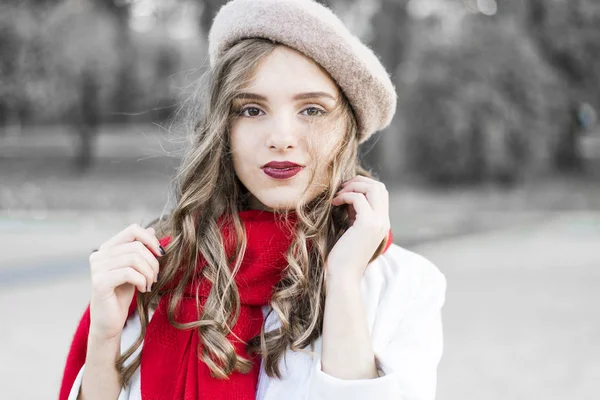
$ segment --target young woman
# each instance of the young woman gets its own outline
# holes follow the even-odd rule
[[[192,142],[178,174],[176,206],[167,218],[146,229],[133,224],[106,241],[90,257],[92,284],[91,301],[78,326],[65,367],[60,399],[140,399],[144,400],[207,399],[340,399],[349,400],[434,399],[436,388],[436,371],[442,352],[441,309],[445,299],[446,277],[428,260],[392,243],[386,187],[358,165],[358,145],[390,123],[396,104],[395,88],[376,55],[349,32],[330,10],[311,0],[233,0],[220,9],[209,34],[208,87],[200,90],[203,108],[199,116],[189,115],[193,123]]]

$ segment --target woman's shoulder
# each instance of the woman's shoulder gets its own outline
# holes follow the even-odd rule
[[[382,254],[374,260],[369,265],[365,274],[370,273],[378,278],[385,278],[386,281],[393,281],[400,280],[407,283],[415,281],[423,281],[421,280],[435,281],[444,280],[445,276],[434,263],[422,255],[402,247],[396,244],[391,244],[387,251]],[[410,280],[406,281],[407,277]]]
[[[440,295],[444,295],[446,287],[446,277],[434,263],[422,255],[393,243],[388,249],[369,264],[363,278],[363,283],[370,297],[376,297],[380,300],[385,299],[396,304],[409,301],[419,294],[436,292]]]
[[[410,324],[411,315],[418,319],[423,315],[433,313],[438,313],[445,300],[446,286],[446,278],[436,265],[424,256],[395,244],[391,244],[387,251],[376,258],[368,267],[363,277],[363,294],[366,306],[373,321],[374,343],[387,343],[403,320]]]

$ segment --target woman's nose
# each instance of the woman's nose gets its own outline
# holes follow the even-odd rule
[[[269,148],[280,150],[284,150],[290,148],[296,148],[298,139],[297,136],[297,127],[294,126],[293,118],[283,115],[273,119],[273,123],[270,125],[266,143]]]

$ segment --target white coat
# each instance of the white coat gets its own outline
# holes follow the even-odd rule
[[[376,360],[380,376],[372,379],[344,380],[329,375],[321,370],[321,337],[315,341],[315,355],[287,350],[286,357],[279,360],[283,379],[270,378],[261,367],[256,396],[256,400],[434,400],[436,391],[437,369],[443,350],[441,309],[445,301],[446,279],[436,266],[422,256],[393,244],[386,252],[370,263],[362,278],[361,291]],[[121,350],[122,354],[134,342],[140,331],[139,315],[135,311],[128,319],[121,336]],[[121,390],[118,400],[141,400],[140,387],[140,372],[138,367],[128,386]],[[80,388],[84,365],[77,376],[69,396],[69,400],[76,400]],[[265,322],[267,331],[279,327],[279,321],[275,312]],[[270,306],[263,306],[263,315],[267,314]]]

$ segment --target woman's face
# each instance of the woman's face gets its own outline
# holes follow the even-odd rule
[[[319,65],[299,52],[284,46],[279,46],[257,66],[251,82],[233,102],[235,115],[230,128],[230,139],[234,170],[241,182],[251,193],[250,207],[254,209],[275,210],[293,209],[300,203],[305,204],[312,200],[328,186],[329,174],[327,166],[333,157],[336,146],[343,138],[345,125],[331,114],[339,99],[339,93],[336,84]],[[280,162],[290,162],[300,166],[291,168]],[[314,180],[309,188],[310,172],[315,172]]]

